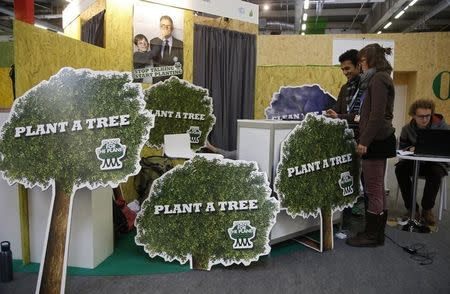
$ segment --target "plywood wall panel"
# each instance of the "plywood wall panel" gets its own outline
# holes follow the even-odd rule
[[[192,11],[187,11],[187,9],[184,13],[184,32],[183,40],[184,44],[183,51],[183,79],[184,79],[192,83],[193,81],[193,67],[194,45],[194,15]]]
[[[237,31],[239,32],[253,34],[257,35],[259,29],[257,24],[254,24],[240,21],[231,19],[226,20],[222,17],[213,18],[200,16],[194,16],[194,20],[195,24],[203,25],[213,27],[229,30]]]
[[[272,98],[273,93],[278,92],[281,86],[299,86],[309,84],[318,84],[325,90],[337,98],[341,86],[346,82],[346,78],[342,74],[340,68],[336,67],[320,66],[258,66],[256,73],[255,113],[255,119],[261,119],[265,118],[264,111],[269,105]]]
[[[78,68],[83,67],[87,67],[95,69],[99,69],[103,67],[99,52],[104,49],[72,39],[56,33],[41,29],[19,21],[14,21],[14,32],[15,40],[14,44],[16,72],[16,87],[17,95],[19,96],[43,80],[47,80],[52,75],[58,72],[60,68],[68,66]]]
[[[0,67],[0,108],[8,108],[12,105],[13,99],[13,92],[11,78],[10,80],[9,74],[10,68],[8,67]]]
[[[291,35],[272,36],[264,35],[258,36],[258,53],[257,62],[258,66],[271,65],[294,65],[298,66],[311,65],[331,65],[332,59],[332,44],[334,38],[376,39],[395,40],[394,71],[415,73],[408,77],[408,87],[407,104],[420,97],[432,98],[437,106],[437,111],[442,112],[450,121],[450,99],[441,100],[434,96],[432,89],[432,84],[435,77],[439,72],[450,70],[450,32],[440,32],[436,33],[380,34],[354,35],[322,35],[318,36],[312,35],[307,36]],[[256,104],[261,103],[256,100]]]
[[[133,39],[133,8],[132,1],[114,0],[107,0],[106,3],[105,28],[105,49],[107,49],[106,60],[106,64],[112,69],[122,71],[132,71]]]

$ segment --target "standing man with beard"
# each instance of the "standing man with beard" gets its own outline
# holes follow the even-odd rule
[[[360,75],[360,68],[358,64],[358,51],[354,49],[350,49],[339,56],[339,60],[343,74],[347,77],[347,83],[342,86],[338,96],[337,103],[333,109],[328,109],[325,114],[327,117],[345,119],[347,120],[349,127],[353,129],[356,140],[358,136],[358,129],[360,102],[360,98],[363,90],[359,88]]]

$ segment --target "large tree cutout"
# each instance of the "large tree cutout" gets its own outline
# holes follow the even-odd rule
[[[139,85],[131,83],[131,76],[125,73],[111,72],[97,72],[85,69],[77,70],[70,68],[63,68],[47,81],[43,81],[15,101],[8,119],[1,130],[0,153],[1,157],[0,168],[4,177],[10,184],[20,183],[30,188],[36,185],[44,189],[53,186],[53,196],[50,222],[47,229],[48,235],[41,264],[37,290],[43,293],[57,293],[64,291],[65,269],[70,228],[71,205],[75,191],[83,187],[93,189],[99,186],[116,186],[139,171],[139,153],[148,137],[154,119],[145,108],[142,91]]]
[[[227,265],[243,263],[247,265],[270,252],[269,235],[279,209],[279,202],[272,197],[266,175],[257,171],[256,162],[224,160],[212,160],[196,157],[182,166],[178,166],[162,176],[153,183],[149,197],[144,202],[136,220],[137,233],[136,244],[144,246],[145,251],[152,257],[160,256],[169,261],[177,260],[182,263],[190,261],[191,268],[209,270],[212,265],[220,263]]]
[[[274,187],[281,199],[283,207],[287,207],[287,213],[294,218],[299,215],[306,218],[311,215],[315,217],[321,215],[321,221],[323,241],[323,250],[331,250],[333,246],[332,216],[334,212],[354,204],[360,192],[359,185],[360,181],[359,164],[355,151],[355,142],[353,138],[353,131],[349,129],[345,120],[331,119],[316,115],[308,114],[303,122],[293,130],[282,144],[282,154],[277,169],[277,174]]]

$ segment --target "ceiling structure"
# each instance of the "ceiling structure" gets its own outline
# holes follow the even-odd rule
[[[297,0],[250,0],[250,2],[260,5],[260,34],[298,34],[303,32],[309,34],[369,33],[375,33],[380,32],[385,33],[450,31],[450,0],[321,0],[317,1]],[[405,11],[400,17],[395,18],[401,11]],[[305,13],[307,14],[306,21],[302,20]],[[390,22],[390,26],[383,28]],[[306,28],[302,27],[306,23]]]
[[[377,33],[426,32],[450,31],[450,0],[320,0],[316,1],[300,0],[248,0],[247,2],[258,4],[260,8],[260,21],[259,25],[261,34],[320,34],[361,33]],[[62,11],[69,3],[64,0],[34,0],[35,23],[54,31],[62,31]],[[12,22],[14,15],[14,0],[0,0],[0,37],[10,37],[12,33]],[[404,13],[399,18],[395,18],[403,9]],[[393,23],[389,27],[384,28],[389,22]],[[308,16],[303,20],[305,12]],[[309,5],[305,8],[307,1]]]
[[[62,25],[62,12],[65,7],[70,3],[64,0],[35,0],[34,2],[35,24],[49,29],[55,31],[63,32]],[[0,0],[0,35],[7,36],[11,36],[13,30],[14,8],[14,0]]]

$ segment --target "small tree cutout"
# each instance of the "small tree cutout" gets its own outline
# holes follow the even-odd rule
[[[63,68],[47,81],[43,81],[15,101],[8,119],[1,129],[0,154],[1,158],[0,166],[3,176],[11,184],[20,183],[30,188],[36,185],[44,189],[52,186],[53,196],[46,247],[44,249],[38,281],[37,292],[46,293],[63,293],[67,255],[66,242],[70,233],[71,204],[76,190],[85,187],[93,189],[99,186],[110,186],[114,187],[139,171],[139,153],[149,135],[150,129],[153,125],[153,117],[145,109],[142,91],[140,85],[132,84],[130,74],[114,72],[97,72],[85,69],[77,70],[70,68]]]
[[[332,218],[333,212],[352,206],[355,202],[360,193],[360,182],[359,161],[356,156],[355,149],[355,142],[353,138],[353,131],[349,129],[345,120],[331,119],[316,115],[308,114],[303,122],[294,128],[282,144],[282,152],[280,161],[278,165],[274,188],[281,200],[282,206],[287,208],[287,213],[294,218],[299,215],[305,218],[312,216],[321,218],[321,238],[320,247],[314,248],[320,250],[331,250],[333,246],[333,237]]]
[[[161,256],[167,261],[178,260],[181,264],[190,261],[191,268],[209,270],[212,265],[221,263],[226,266],[234,263],[247,265],[270,252],[269,235],[279,209],[279,202],[270,196],[271,192],[266,175],[258,171],[255,162],[224,160],[212,160],[196,157],[182,166],[178,166],[165,174],[153,183],[149,196],[144,202],[141,210],[136,219],[137,234],[135,242],[143,247],[150,257]]]
[[[206,140],[215,122],[215,117],[213,113],[212,97],[209,97],[208,90],[194,85],[184,80],[173,76],[168,79],[155,85],[144,91],[145,99],[147,103],[146,107],[151,113],[155,115],[155,127],[152,131],[152,135],[147,144],[152,147],[161,148],[164,142],[164,134],[170,134],[189,133],[191,140],[191,149],[197,150],[204,146]]]

